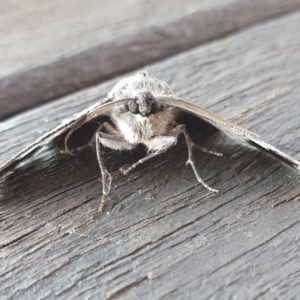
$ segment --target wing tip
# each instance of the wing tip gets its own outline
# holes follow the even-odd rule
[[[273,156],[274,157],[283,162],[287,165],[300,172],[300,162],[284,153],[273,146],[270,145],[264,142],[262,146],[261,143],[260,143],[250,139],[246,139],[245,141],[250,145]]]

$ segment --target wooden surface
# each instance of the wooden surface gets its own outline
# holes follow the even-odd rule
[[[0,2],[1,17],[0,22],[1,39],[0,44],[0,120],[13,114],[101,82],[196,46],[213,39],[218,38],[255,23],[300,8],[300,0],[224,0],[154,1],[127,0],[123,1],[99,1],[95,0],[77,1],[72,0],[43,2],[35,0],[28,0],[19,2],[5,1]]]
[[[197,153],[197,165],[204,180],[221,192],[217,195],[211,194],[198,184],[191,169],[184,165],[188,155],[182,138],[176,147],[125,176],[117,172],[120,166],[137,160],[143,153],[110,153],[109,167],[113,170],[113,187],[110,200],[103,215],[97,211],[101,194],[101,185],[95,153],[88,150],[74,157],[61,154],[54,146],[44,149],[1,178],[0,226],[1,234],[1,264],[0,291],[1,299],[300,299],[300,226],[299,222],[300,176],[277,161],[257,151],[240,145],[221,134],[207,137],[196,122],[198,134],[193,138],[197,143],[224,153],[223,157],[213,157]],[[168,83],[180,97],[198,104],[258,134],[264,139],[299,160],[300,156],[299,98],[300,90],[300,11],[262,23],[229,36],[195,48],[148,66],[147,70]],[[57,125],[64,119],[104,96],[119,79],[114,79],[18,115],[0,124],[0,162],[4,161],[43,133]]]

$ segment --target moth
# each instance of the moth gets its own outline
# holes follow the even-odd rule
[[[93,136],[89,144],[95,143],[97,157],[102,177],[103,192],[99,210],[102,211],[107,197],[111,189],[112,176],[107,170],[103,157],[103,146],[116,150],[129,150],[134,148],[139,144],[145,145],[148,151],[146,156],[130,166],[120,168],[121,173],[126,174],[143,163],[165,152],[176,145],[179,137],[183,135],[187,144],[188,154],[187,164],[190,164],[198,181],[209,191],[217,193],[218,191],[205,183],[200,176],[194,163],[193,152],[195,148],[212,155],[220,156],[223,154],[197,146],[189,136],[185,124],[179,124],[177,120],[181,110],[189,113],[207,122],[230,137],[270,154],[300,172],[300,162],[260,139],[256,134],[225,120],[203,108],[175,97],[174,93],[168,85],[147,72],[143,71],[118,82],[108,94],[107,98],[94,104],[39,138],[0,167],[0,173],[3,172],[16,162],[21,160],[38,148],[49,143],[62,134],[66,134],[64,142],[66,153],[72,153],[68,146],[68,142],[72,134],[83,125],[96,117],[103,115],[109,116],[109,120],[100,125]]]

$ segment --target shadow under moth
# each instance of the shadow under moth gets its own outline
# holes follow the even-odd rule
[[[102,211],[108,194],[111,188],[112,177],[106,168],[103,156],[103,146],[116,150],[129,150],[135,148],[139,143],[147,147],[147,155],[132,165],[120,168],[121,173],[126,174],[139,165],[175,146],[178,140],[179,136],[183,135],[187,144],[188,154],[187,164],[190,164],[199,183],[212,192],[219,192],[208,185],[201,179],[194,162],[193,153],[194,148],[213,155],[221,156],[223,154],[197,146],[190,138],[185,125],[177,123],[178,117],[181,111],[185,111],[210,124],[230,137],[270,154],[300,172],[300,163],[271,145],[263,141],[255,134],[219,117],[211,112],[186,101],[176,98],[173,92],[167,84],[147,72],[143,71],[118,82],[108,94],[107,98],[94,104],[39,138],[0,167],[0,173],[4,172],[10,166],[28,155],[38,148],[51,142],[57,137],[66,134],[64,142],[66,153],[72,153],[78,149],[70,150],[68,146],[68,140],[74,132],[86,123],[99,116],[105,115],[110,119],[100,125],[88,145],[95,144],[96,153],[102,177],[103,192],[99,210]]]

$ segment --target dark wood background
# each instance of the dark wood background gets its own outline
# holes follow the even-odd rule
[[[97,212],[102,190],[94,151],[85,151],[76,156],[64,155],[53,145],[40,151],[1,177],[0,202],[1,258],[0,299],[300,299],[300,202],[300,176],[294,171],[262,153],[239,144],[221,134],[208,135],[199,123],[193,139],[202,145],[224,153],[223,158],[196,153],[197,166],[204,180],[221,192],[213,195],[198,184],[190,167],[186,167],[187,151],[183,140],[173,149],[124,176],[117,170],[120,166],[136,160],[144,154],[135,151],[131,153],[111,152],[108,163],[113,173],[113,186],[110,200],[103,214]],[[119,79],[145,68],[171,86],[177,95],[259,134],[262,138],[299,160],[300,156],[300,34],[300,1],[293,0],[176,1],[53,1],[49,3],[27,0],[21,3],[6,1],[0,3],[0,118],[0,165],[32,141],[67,118],[103,97]]]

